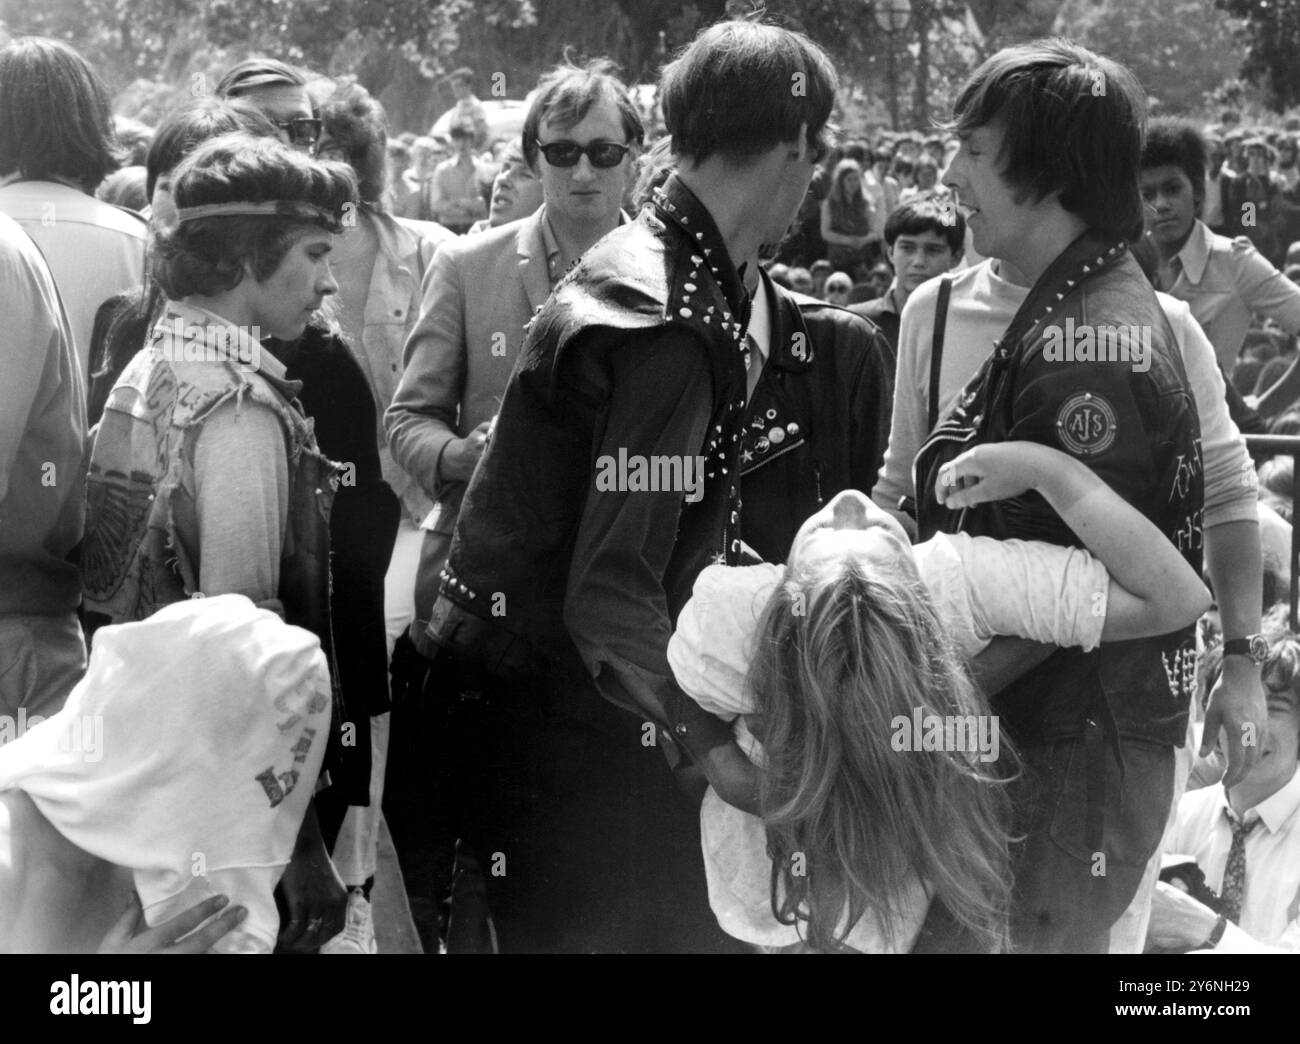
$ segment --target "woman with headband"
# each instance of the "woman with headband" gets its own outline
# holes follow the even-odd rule
[[[260,344],[264,336],[293,341],[337,286],[327,261],[333,240],[356,206],[355,180],[345,166],[314,161],[274,140],[233,133],[204,143],[181,163],[172,176],[173,215],[154,231],[153,274],[168,298],[145,348],[130,362],[110,394],[92,447],[87,485],[87,525],[81,564],[86,608],[118,623],[144,619],[166,605],[199,595],[242,594],[257,602],[280,599],[289,622],[309,629],[329,645],[329,512],[338,470],[319,453],[312,426],[295,401],[299,386],[286,378],[285,366]],[[309,807],[283,887],[290,917],[280,944],[311,950],[341,930],[346,896],[324,849],[314,809]]]

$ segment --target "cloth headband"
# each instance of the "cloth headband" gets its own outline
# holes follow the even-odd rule
[[[217,216],[268,216],[292,218],[320,223],[335,232],[341,231],[341,219],[326,208],[304,201],[279,200],[260,202],[231,202],[208,204],[175,209],[176,224]]]

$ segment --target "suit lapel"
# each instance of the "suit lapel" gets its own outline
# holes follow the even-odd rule
[[[530,311],[534,312],[544,304],[551,292],[551,288],[545,243],[541,230],[545,209],[544,206],[522,222],[517,235],[517,252],[519,260],[521,278],[529,304]]]

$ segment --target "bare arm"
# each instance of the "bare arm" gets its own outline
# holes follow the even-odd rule
[[[1240,782],[1259,759],[1258,737],[1262,737],[1269,718],[1259,669],[1248,657],[1233,655],[1224,657],[1223,670],[1210,695],[1200,755],[1207,756],[1223,730],[1228,766],[1223,780],[1226,787]],[[1261,624],[1262,588],[1262,559],[1259,524],[1253,520],[1233,522],[1206,529],[1206,564],[1218,601],[1222,633],[1228,637],[1241,637],[1259,632]]]
[[[999,636],[995,638],[973,658],[971,665],[973,678],[985,694],[990,695],[997,693],[1046,660],[1058,648],[1053,645],[1018,637]]]
[[[1026,441],[976,446],[942,469],[935,496],[950,509],[1016,496],[1031,489],[1039,492],[1094,556],[1105,565],[1111,577],[1102,640],[1114,641],[1166,634],[1192,622],[1211,605],[1208,591],[1200,579],[1161,531],[1080,461],[1049,447]]]

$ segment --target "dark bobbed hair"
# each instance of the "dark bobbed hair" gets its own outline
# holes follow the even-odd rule
[[[211,216],[155,230],[153,275],[170,298],[177,299],[193,294],[211,295],[234,288],[242,280],[246,261],[256,280],[264,281],[277,269],[293,243],[314,227],[335,231],[348,203],[355,207],[359,199],[352,171],[344,164],[318,162],[270,137],[262,138],[235,132],[204,143],[187,156],[173,174],[172,195],[178,209],[218,203],[283,201],[314,205],[326,213],[320,217],[290,216]]]
[[[715,154],[736,162],[750,159],[780,144],[796,140],[804,127],[809,148],[820,148],[835,100],[838,78],[826,51],[803,35],[777,26],[751,21],[725,21],[703,30],[661,73],[660,92],[667,131],[673,136],[678,156],[700,162]]]
[[[90,193],[105,176],[119,167],[121,158],[116,143],[108,93],[100,77],[77,51],[63,42],[39,37],[24,37],[0,49],[0,176],[18,172],[22,177],[41,180],[66,179]]]
[[[158,128],[149,149],[145,163],[147,174],[146,190],[151,200],[159,180],[172,172],[190,152],[200,144],[224,134],[244,131],[257,136],[276,137],[277,129],[272,120],[251,104],[233,99],[227,100],[212,96],[204,96],[169,115]]]
[[[320,111],[324,129],[341,148],[348,163],[355,173],[362,200],[375,209],[381,207],[386,188],[387,142],[387,119],[382,105],[359,83],[348,81],[337,81],[334,91],[325,99]]]
[[[543,75],[539,81],[533,100],[526,115],[521,137],[523,152],[530,167],[536,171],[539,153],[536,143],[542,122],[549,122],[567,130],[584,120],[593,106],[606,99],[614,100],[623,125],[625,143],[640,145],[644,142],[644,125],[626,86],[615,74],[617,66],[608,60],[598,59],[581,66],[566,62]]]
[[[1207,161],[1207,152],[1204,137],[1193,121],[1172,117],[1156,117],[1149,122],[1140,165],[1143,169],[1168,165],[1176,167],[1184,172],[1189,180],[1198,211],[1204,196]]]
[[[150,201],[158,181],[170,174],[190,152],[206,141],[240,130],[262,137],[276,138],[277,129],[273,122],[250,102],[205,96],[169,115],[159,127],[150,147],[145,170],[145,187]],[[130,360],[143,346],[147,333],[164,308],[165,296],[155,277],[151,255],[144,283],[116,299],[109,299],[97,315],[91,344],[92,378],[91,405],[100,408],[107,392]]]
[[[1079,216],[1089,228],[1133,241],[1143,232],[1143,207],[1137,180],[1146,114],[1145,94],[1134,75],[1125,67],[1060,37],[1007,47],[986,60],[967,81],[956,102],[952,120],[943,128],[964,137],[977,128],[996,125],[1004,131],[1000,159],[1004,179],[1014,188],[1038,201],[1057,191],[1062,208]]]
[[[964,253],[966,224],[963,216],[950,199],[942,199],[937,193],[927,192],[916,196],[901,204],[892,211],[886,222],[884,236],[887,247],[892,250],[899,235],[917,235],[932,231],[944,239],[955,256]]]
[[[220,79],[214,91],[219,97],[228,98],[237,97],[249,91],[267,87],[284,86],[306,86],[308,81],[305,74],[291,65],[276,59],[261,57],[254,57],[238,63],[230,68]]]

